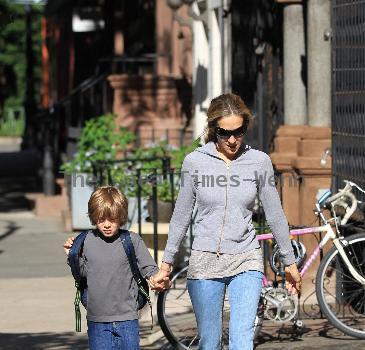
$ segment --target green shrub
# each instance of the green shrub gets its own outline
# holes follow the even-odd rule
[[[82,131],[78,144],[78,149],[72,160],[63,164],[62,169],[68,174],[78,172],[91,173],[93,172],[92,163],[102,162],[115,161],[119,152],[124,152],[130,143],[134,141],[135,137],[134,134],[129,131],[124,127],[116,128],[115,121],[115,115],[111,114],[107,114],[87,121]]]
[[[24,132],[25,124],[24,113],[21,113],[17,119],[13,113],[7,113],[4,117],[0,119],[0,136],[5,136],[20,137],[22,136]]]
[[[125,154],[127,150],[135,140],[135,135],[124,127],[116,128],[115,123],[115,116],[112,114],[107,114],[90,120],[86,122],[78,143],[78,149],[72,160],[63,164],[62,168],[67,174],[78,173],[94,173],[93,164],[102,164],[101,170],[103,182],[98,185],[106,185],[110,181],[117,186],[129,197],[137,196],[137,180],[136,175],[137,169],[140,169],[141,177],[141,197],[148,198],[152,196],[152,182],[151,176],[157,168],[157,180],[157,195],[160,200],[167,201],[172,201],[171,185],[169,176],[163,180],[162,167],[162,158],[171,158],[171,167],[179,174],[184,157],[190,152],[197,147],[198,143],[194,142],[192,145],[175,148],[171,146],[165,141],[160,141],[147,147],[141,147],[128,151],[127,156],[132,162],[116,162],[119,153]],[[178,192],[178,181],[175,181],[174,185],[175,199]]]

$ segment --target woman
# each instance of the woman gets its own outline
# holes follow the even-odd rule
[[[224,94],[212,100],[207,113],[208,119],[205,144],[186,156],[182,165],[181,185],[174,212],[171,220],[169,234],[160,273],[168,275],[181,242],[187,231],[195,203],[198,211],[194,229],[195,238],[193,243],[188,272],[188,290],[196,317],[200,339],[199,348],[203,350],[221,349],[222,326],[222,309],[226,287],[230,304],[229,350],[244,350],[253,349],[253,327],[262,285],[263,271],[263,258],[252,221],[252,210],[257,193],[264,207],[267,220],[277,241],[286,269],[288,290],[292,293],[300,292],[301,278],[295,263],[295,258],[289,236],[288,226],[273,179],[273,168],[268,155],[245,144],[243,139],[251,118],[251,113],[239,96],[232,94]]]

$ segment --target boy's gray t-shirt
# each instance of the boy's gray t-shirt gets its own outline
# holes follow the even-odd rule
[[[108,322],[138,319],[138,305],[137,300],[138,290],[137,285],[133,277],[130,266],[119,235],[109,238],[104,237],[96,231],[90,231],[85,240],[81,259],[80,260],[80,267],[82,276],[87,277],[88,291],[87,320],[97,322]],[[141,273],[144,278],[148,278],[159,271],[155,262],[149,253],[147,248],[139,235],[131,232],[131,238],[135,250],[138,266]]]

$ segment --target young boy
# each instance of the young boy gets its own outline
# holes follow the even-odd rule
[[[87,278],[88,288],[87,317],[89,346],[91,350],[139,350],[139,331],[137,303],[138,288],[133,276],[129,263],[120,238],[119,228],[127,222],[128,204],[126,197],[115,187],[105,186],[99,188],[92,194],[88,203],[88,213],[91,221],[97,229],[90,231],[86,237],[80,261],[80,268],[82,276]],[[140,236],[131,232],[131,238],[135,251],[138,267],[143,277],[148,279],[152,288],[159,291],[164,289],[169,284],[167,274],[159,270]],[[75,238],[71,237],[63,245],[67,256]]]

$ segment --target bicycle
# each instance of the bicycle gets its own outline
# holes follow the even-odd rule
[[[353,186],[365,193],[365,191],[353,182],[345,181],[346,186],[333,196],[330,191],[324,193],[315,206],[315,215],[321,219],[324,224],[320,226],[291,230],[290,235],[295,236],[317,233],[326,233],[300,270],[302,277],[328,241],[332,241],[333,245],[322,259],[316,276],[315,287],[317,297],[321,311],[335,328],[350,336],[365,339],[365,231],[345,237],[341,235],[339,227],[345,225],[357,208],[358,201],[352,191]],[[158,320],[163,333],[174,348],[179,350],[192,349],[198,349],[198,339],[196,322],[186,285],[186,278],[188,265],[173,275],[171,289],[159,293],[157,304]],[[284,280],[279,284],[273,287],[265,275],[263,282],[261,297],[255,322],[255,338],[260,331],[264,318],[277,322],[286,322],[293,321],[295,325],[301,326],[301,321],[297,319],[298,309],[297,297],[288,294],[284,286]],[[223,313],[223,340],[224,348],[228,348],[228,327],[229,303],[226,297]],[[272,239],[273,235],[269,233],[256,236],[259,241]],[[343,208],[345,212],[341,221],[334,210],[338,206]],[[324,208],[329,209],[332,215],[331,219],[326,219],[323,213]]]

